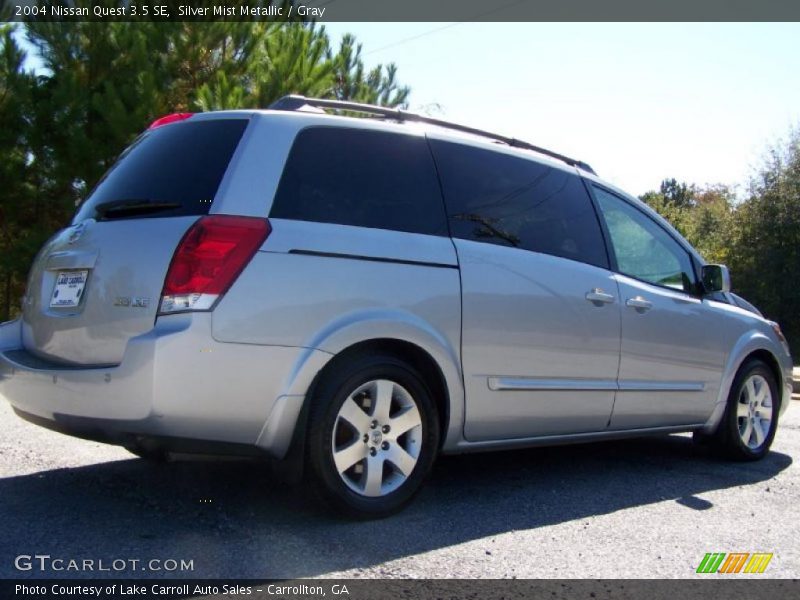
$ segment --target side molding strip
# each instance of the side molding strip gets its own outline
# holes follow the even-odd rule
[[[702,382],[685,382],[673,381],[669,382],[639,381],[623,381],[619,383],[619,391],[688,391],[699,392],[704,391],[706,385]]]
[[[516,377],[488,377],[488,389],[495,391],[551,391],[555,390],[580,391],[636,391],[699,392],[705,390],[705,384],[701,382],[684,382],[626,381],[618,382],[614,380],[547,379]]]
[[[618,390],[617,382],[613,380],[589,380],[555,379],[518,378],[502,377],[489,377],[488,382],[489,389],[495,391],[562,390],[579,390],[583,391],[600,390]]]

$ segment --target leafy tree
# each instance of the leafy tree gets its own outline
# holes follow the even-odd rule
[[[800,351],[800,294],[797,290],[797,277],[800,272],[800,129],[791,131],[787,142],[774,145],[769,149],[763,164],[751,181],[750,196],[735,212],[729,258],[735,288],[758,306],[766,315],[780,323],[793,347],[796,360]]]
[[[648,191],[639,198],[665,218],[683,235],[688,239],[690,226],[689,221],[691,217],[690,213],[687,207],[680,206],[672,202],[660,191]]]
[[[663,216],[685,237],[691,241],[693,215],[692,210],[696,205],[696,194],[700,191],[694,186],[673,179],[662,180],[658,191],[651,191],[644,194],[640,198]]]
[[[749,197],[737,203],[732,189],[721,184],[703,189],[671,179],[663,181],[658,191],[647,192],[641,198],[672,223],[709,262],[727,264],[731,271],[734,290],[753,303],[768,317],[779,322],[793,346],[796,360],[800,349],[800,295],[796,291],[795,275],[800,271],[800,132],[794,130],[788,142],[771,147],[763,165],[751,181]]]
[[[729,248],[731,241],[731,229],[733,225],[734,193],[729,187],[722,185],[716,185],[703,190],[697,190],[693,200],[694,204],[687,228],[688,239],[708,262],[724,264],[728,262]]]
[[[722,185],[700,188],[695,185],[679,182],[674,179],[666,179],[661,183],[659,191],[651,191],[642,195],[641,199],[669,221],[709,262],[724,262],[727,255],[727,247],[729,243],[731,220],[734,207],[734,193],[729,187]]]
[[[680,208],[689,208],[694,206],[697,190],[696,186],[682,182],[678,182],[675,178],[663,180],[660,186],[660,193],[664,198],[666,202]]]

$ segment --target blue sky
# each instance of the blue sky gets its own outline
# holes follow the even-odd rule
[[[702,184],[728,183],[745,187],[749,173],[757,166],[767,144],[786,135],[790,127],[800,123],[800,24],[747,24],[415,23],[330,23],[325,26],[336,43],[346,31],[354,34],[362,44],[366,64],[396,62],[400,80],[412,87],[410,108],[426,110],[439,117],[513,136],[588,161],[602,177],[636,194],[655,188],[665,176]]]
[[[350,31],[362,42],[366,62],[396,62],[400,79],[412,87],[411,109],[439,103],[442,117],[517,137],[588,161],[601,176],[635,194],[657,187],[662,178],[672,177],[700,184],[723,183],[745,185],[752,168],[757,166],[767,144],[787,134],[790,127],[800,123],[800,24],[670,24],[424,23],[348,24],[332,23],[325,26],[335,39]]]

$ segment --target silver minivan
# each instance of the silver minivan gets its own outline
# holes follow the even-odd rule
[[[61,432],[124,446],[139,456],[156,459],[169,452],[251,455],[275,458],[309,480],[327,505],[352,516],[379,517],[403,507],[416,493],[438,454],[590,441],[658,433],[691,432],[731,459],[752,460],[766,455],[791,394],[791,358],[780,329],[732,294],[726,268],[706,262],[670,225],[641,202],[599,179],[587,164],[521,141],[393,109],[291,96],[266,109],[171,115],[156,122],[122,154],[78,209],[72,224],[45,243],[30,272],[21,318],[0,326],[0,390],[20,417]],[[373,117],[358,118],[326,113],[330,110]]]

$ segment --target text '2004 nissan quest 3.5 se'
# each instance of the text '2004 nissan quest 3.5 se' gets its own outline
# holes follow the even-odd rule
[[[171,115],[155,122],[121,157],[81,205],[72,223],[43,246],[30,272],[21,318],[0,328],[0,390],[21,417],[62,432],[123,445],[143,457],[170,451],[264,455],[301,467],[327,504],[353,516],[382,516],[400,508],[416,493],[438,454],[692,431],[735,459],[758,459],[767,453],[791,393],[791,359],[779,327],[731,293],[726,267],[709,264],[666,222],[639,201],[598,179],[588,165],[524,142],[393,109],[288,96],[266,110]],[[325,114],[326,109],[370,114],[368,119]]]

